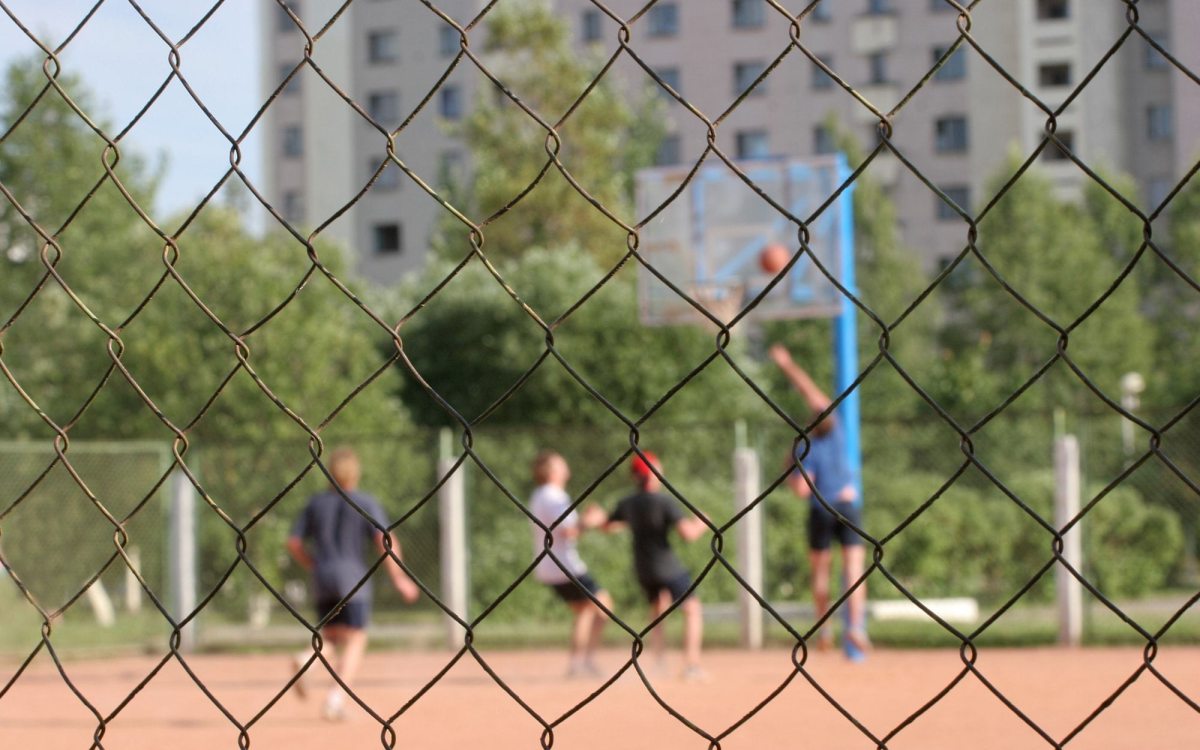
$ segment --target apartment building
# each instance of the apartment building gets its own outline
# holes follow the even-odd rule
[[[1030,155],[1044,137],[1048,116],[975,50],[964,46],[933,70],[958,36],[959,13],[945,0],[823,0],[801,24],[799,41],[866,99],[887,113],[926,76],[930,78],[894,118],[893,143],[933,182],[968,210],[987,200],[989,186],[1012,154]],[[265,118],[269,197],[287,218],[324,234],[352,249],[360,274],[386,284],[423,265],[431,231],[442,208],[395,166],[386,167],[366,193],[361,191],[386,160],[386,139],[312,71],[304,70],[275,101]],[[314,61],[328,79],[379,122],[395,128],[428,96],[429,102],[396,139],[396,151],[429,184],[470,174],[469,151],[454,135],[453,124],[467,115],[483,77],[468,60],[447,72],[459,49],[459,34],[422,4],[388,0],[358,0],[316,41]],[[1133,174],[1147,203],[1160,201],[1200,157],[1200,88],[1136,35],[1109,59],[1057,118],[1057,135],[1089,165]],[[789,23],[763,0],[661,0],[632,26],[632,45],[663,80],[712,119],[722,112],[790,45]],[[1128,29],[1125,5],[1117,0],[1005,0],[983,3],[972,13],[972,33],[987,55],[1051,109],[1059,107]],[[816,155],[832,150],[831,120],[871,147],[878,137],[878,118],[804,55],[793,49],[718,129],[718,147],[740,158]],[[869,168],[895,199],[905,241],[929,268],[960,251],[967,235],[962,220],[896,159],[888,156]],[[1141,27],[1194,70],[1200,70],[1200,4],[1186,0],[1143,0],[1137,4]],[[306,38],[286,14],[272,11],[264,20],[263,87],[272,92],[302,57]],[[555,0],[582,53],[602,57],[618,47],[618,25],[587,0]],[[707,126],[667,97],[667,134],[657,156],[661,164],[693,162],[707,144]],[[1042,154],[1039,165],[1066,196],[1077,195],[1088,177],[1053,146]],[[288,0],[313,35],[343,4],[340,0]],[[463,23],[484,5],[478,0],[442,0],[436,6]],[[640,90],[649,79],[627,58],[612,72],[621,85]],[[607,6],[627,18],[644,4],[640,0],[609,0]]]

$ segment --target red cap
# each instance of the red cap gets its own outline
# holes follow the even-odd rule
[[[661,464],[656,454],[650,451],[642,451],[642,456],[635,453],[631,460],[631,471],[633,475],[639,483],[644,484],[648,479],[654,475],[650,465],[659,468]]]

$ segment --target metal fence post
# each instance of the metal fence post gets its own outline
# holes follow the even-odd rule
[[[1079,513],[1081,492],[1079,444],[1075,435],[1064,435],[1056,438],[1054,450],[1055,476],[1055,526],[1060,530]],[[1056,592],[1059,623],[1059,640],[1062,645],[1079,646],[1082,640],[1083,608],[1082,585],[1062,564],[1055,567]],[[1063,559],[1078,571],[1082,570],[1081,528],[1077,522],[1063,537]]]
[[[169,565],[172,615],[178,620],[184,618],[196,608],[197,598],[195,488],[185,473],[178,469],[173,472],[171,479],[171,498],[169,514]],[[186,652],[194,650],[196,642],[196,623],[193,619],[181,632],[180,650]]]
[[[452,457],[450,447],[452,439],[449,430],[443,430],[441,437],[441,449],[437,467],[439,478],[446,478],[438,494],[440,539],[439,552],[440,557],[441,597],[444,604],[462,619],[467,619],[468,595],[468,560],[464,476],[464,472],[461,467],[455,470],[456,458]],[[462,627],[448,614],[445,619],[448,647],[455,648],[461,645],[463,636]]]
[[[763,588],[762,512],[761,505],[753,508],[736,524],[737,534],[737,558],[739,571],[750,588],[761,593]],[[751,504],[760,494],[760,475],[759,458],[756,450],[740,447],[734,450],[734,486],[735,512],[740,512]],[[763,646],[763,610],[759,603],[750,592],[743,588],[739,592],[739,610],[742,646],[757,650]]]

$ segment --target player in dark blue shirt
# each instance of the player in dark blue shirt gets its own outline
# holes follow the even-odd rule
[[[802,462],[804,473],[794,470],[787,483],[800,498],[809,500],[808,537],[812,590],[817,620],[824,616],[829,606],[833,540],[837,540],[842,549],[844,577],[849,585],[861,578],[864,568],[864,542],[851,525],[862,528],[862,509],[853,474],[847,463],[843,434],[836,415],[830,414],[808,432],[810,444]],[[814,382],[805,370],[795,363],[785,347],[777,345],[770,348],[771,358],[805,400],[811,414],[816,415],[827,410],[833,402]],[[848,599],[848,623],[846,637],[860,652],[870,647],[865,625],[866,585],[863,581]],[[818,648],[828,649],[833,641],[827,626],[819,635]],[[799,444],[795,458],[799,459],[805,445]],[[825,504],[837,510],[838,515],[832,514]]]
[[[331,454],[328,465],[330,474],[342,492],[333,487],[310,498],[304,510],[294,523],[287,545],[290,555],[310,573],[318,620],[328,617],[322,629],[323,642],[335,653],[330,661],[343,682],[349,686],[356,676],[366,650],[372,591],[366,554],[370,548],[375,554],[384,554],[384,532],[389,524],[378,502],[371,496],[358,490],[361,468],[356,453],[342,447]],[[407,602],[415,601],[420,590],[390,555],[382,564],[396,589]],[[325,719],[336,720],[344,717],[344,692],[336,683],[328,696],[323,709]],[[309,659],[310,651],[296,658],[297,671]],[[394,536],[390,536],[392,551],[399,557],[400,547]],[[304,677],[296,683],[297,693],[304,694]],[[340,605],[348,594],[349,600]]]

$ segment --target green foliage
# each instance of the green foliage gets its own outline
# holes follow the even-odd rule
[[[580,50],[571,40],[569,28],[546,3],[526,1],[500,4],[487,15],[484,59],[506,88],[548,125],[554,126],[562,143],[557,158],[593,198],[627,223],[632,223],[632,181],[636,169],[650,165],[662,134],[659,99],[648,91],[631,101],[608,76],[588,90],[604,62]],[[484,85],[470,114],[456,133],[470,146],[474,176],[465,214],[478,223],[509,204],[538,178],[553,149],[546,130],[497,88]],[[486,254],[495,259],[515,258],[535,247],[557,248],[572,238],[607,267],[626,253],[626,232],[583,198],[552,164],[535,189],[505,215],[484,229]],[[460,258],[470,250],[465,227],[447,216],[434,243],[443,256]],[[576,107],[576,100],[587,90],[587,97]]]
[[[72,430],[73,437],[170,439],[171,435],[112,364],[115,354],[161,411],[179,428],[189,424],[237,364],[234,343],[166,273],[164,244],[139,217],[109,179],[85,202],[85,194],[105,174],[98,160],[105,144],[53,89],[0,146],[0,180],[62,248],[56,268],[78,301],[49,279],[8,330],[0,332],[4,360],[27,393],[58,425],[69,424],[100,383],[106,384]],[[213,205],[179,234],[176,270],[209,309],[234,333],[243,334],[249,362],[269,389],[311,424],[318,424],[385,359],[379,349],[388,336],[318,273],[265,327],[250,330],[297,287],[309,265],[305,247],[280,232],[260,239],[249,234],[234,211]],[[235,375],[190,434],[237,439],[303,436],[243,370]],[[8,237],[9,256],[0,259],[0,315],[16,312],[47,270],[36,254],[43,242],[6,201],[0,209],[0,237]],[[400,413],[386,385],[361,392],[332,429],[356,434],[396,428]],[[9,123],[35,99],[44,81],[33,66],[19,63],[9,67],[0,111]],[[49,431],[7,383],[0,390],[0,415],[9,436],[45,436]],[[155,185],[138,158],[123,155],[116,173],[139,206],[151,207]],[[326,245],[315,250],[339,275],[344,270],[339,253]],[[86,111],[91,106],[88,94],[69,76],[63,84]],[[111,344],[101,324],[120,336],[122,344]],[[100,322],[89,321],[86,307]]]
[[[1101,592],[1110,597],[1143,597],[1148,593],[1162,590],[1179,563],[1183,545],[1183,536],[1179,516],[1162,507],[1147,504],[1133,488],[1120,487],[1103,498],[1085,518],[1085,545],[1084,558],[1087,562],[1090,578]]]
[[[38,97],[46,83],[38,61],[23,60],[8,66],[0,96],[0,131],[13,125],[33,105],[22,121],[0,144],[0,183],[31,218],[27,221],[6,198],[0,201],[0,354],[24,389],[56,422],[68,422],[95,387],[109,364],[105,336],[79,307],[85,306],[107,326],[118,328],[161,273],[160,244],[105,173],[100,158],[105,144],[53,89]],[[0,385],[0,421],[10,436],[46,431],[34,413],[7,383]],[[140,205],[149,206],[155,185],[139,158],[124,153],[114,170],[127,191]],[[59,82],[86,112],[94,108],[89,95],[72,76],[63,75]],[[47,277],[50,264],[77,297],[74,301],[56,280]],[[40,282],[43,286],[36,300],[22,311],[22,305]],[[30,225],[30,220],[55,241],[52,245]],[[87,371],[89,378],[75,377]]]
[[[472,263],[400,329],[406,352],[426,381],[468,420],[475,420],[542,357],[546,356],[528,382],[488,418],[492,423],[549,424],[619,424],[616,417],[578,382],[556,358],[546,355],[546,334],[479,263]],[[615,407],[634,419],[644,413],[689,371],[715,352],[714,331],[697,328],[649,328],[638,322],[635,283],[626,275],[617,275],[579,309],[553,327],[555,348],[574,370]],[[518,259],[499,264],[499,271],[543,321],[553,322],[586,294],[603,274],[598,262],[583,250],[564,248],[554,251],[531,249]],[[753,396],[732,370],[719,360],[708,365],[703,374],[672,398],[660,419],[707,420],[732,419],[746,409]],[[413,379],[404,380],[403,400],[417,422],[433,425],[451,424],[450,419]],[[420,281],[410,285],[402,296],[410,301],[445,276],[449,268],[434,264]]]
[[[957,286],[950,286],[953,314],[942,331],[945,370],[936,397],[954,413],[977,418],[1014,391],[1055,353],[1060,334],[1017,301],[1018,294],[1061,328],[1072,327],[1067,354],[1083,373],[1106,393],[1117,395],[1120,376],[1130,369],[1149,370],[1153,365],[1150,329],[1139,308],[1140,298],[1135,281],[1123,285],[1088,314],[1089,308],[1106,294],[1119,273],[1114,238],[1105,234],[1123,221],[1098,209],[1094,200],[1087,206],[1056,199],[1051,183],[1036,171],[1027,172],[980,223],[979,249],[1013,292],[1008,291],[978,264],[965,268]],[[1047,412],[1057,407],[1084,411],[1098,403],[1076,376],[1060,363],[1020,400],[1020,410]],[[968,392],[957,389],[967,381],[976,384]]]

